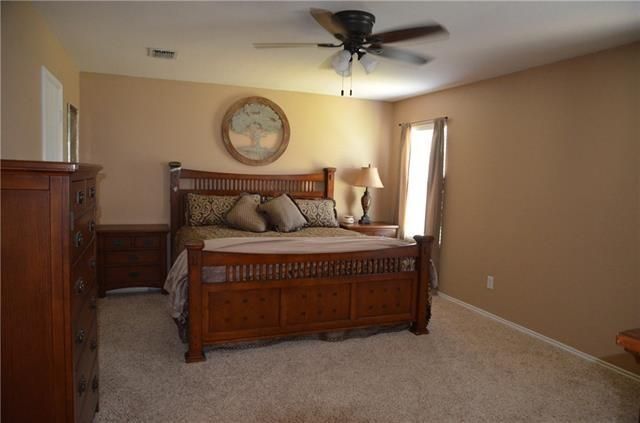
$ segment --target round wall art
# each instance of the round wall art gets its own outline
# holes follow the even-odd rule
[[[226,148],[233,157],[243,163],[256,166],[269,164],[279,158],[287,148],[290,134],[290,129],[288,121],[282,109],[272,101],[262,97],[250,97],[238,101],[231,106],[224,116],[222,123],[222,137]]]

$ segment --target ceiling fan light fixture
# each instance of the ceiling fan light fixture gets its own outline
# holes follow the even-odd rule
[[[374,58],[367,54],[365,54],[361,56],[359,60],[364,69],[367,74],[369,74],[374,71],[377,66],[378,62],[378,61],[374,59]]]
[[[334,55],[332,62],[332,66],[335,71],[340,75],[347,71],[350,71],[350,64],[352,56],[350,52],[346,50],[343,50]]]

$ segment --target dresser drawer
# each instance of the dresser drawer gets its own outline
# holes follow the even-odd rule
[[[120,266],[116,267],[110,267],[105,269],[105,278],[109,288],[107,289],[116,289],[122,287],[147,286],[148,284],[158,285],[162,283],[160,270],[158,266]]]
[[[72,263],[74,263],[94,238],[96,226],[95,219],[95,209],[88,211],[75,220],[73,226],[71,233],[71,249]]]
[[[89,384],[85,397],[82,402],[77,405],[76,422],[87,423],[91,423],[92,421],[98,405],[99,385],[99,367],[97,359],[90,373]]]
[[[87,207],[92,208],[90,207],[95,207],[96,203],[97,192],[96,189],[96,180],[94,179],[90,179],[86,180],[86,187]]]
[[[70,202],[72,212],[77,216],[85,210],[88,204],[88,200],[86,190],[86,180],[79,180],[71,182],[70,187]]]
[[[88,247],[72,268],[72,277],[70,287],[71,291],[72,315],[75,320],[83,304],[87,301],[92,301],[95,303],[95,297],[91,297],[94,287],[97,286],[96,279],[96,259],[95,240]]]
[[[138,251],[134,251],[120,252],[116,251],[110,252],[106,252],[104,256],[105,264],[108,265],[126,265],[149,264],[154,264],[159,263],[161,259],[161,255],[159,250],[142,250]]]
[[[85,354],[94,354],[97,349],[98,344],[97,333],[97,327],[96,310],[94,304],[86,303],[82,313],[73,325],[72,340],[73,345],[74,365],[79,365],[80,358]]]
[[[74,372],[74,388],[76,416],[76,421],[83,422],[91,422],[91,418],[87,419],[83,414],[87,405],[87,401],[93,401],[92,398],[98,394],[98,382],[97,377],[98,371],[97,354],[97,350],[93,352],[86,350],[82,355]]]

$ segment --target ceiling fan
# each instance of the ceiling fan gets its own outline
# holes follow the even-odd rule
[[[440,38],[448,35],[448,31],[442,26],[436,23],[421,26],[402,28],[380,33],[372,33],[375,18],[373,14],[363,11],[349,10],[333,13],[327,10],[311,8],[310,13],[317,22],[337,39],[338,43],[253,43],[254,47],[259,49],[272,48],[314,47],[327,48],[343,48],[331,57],[331,66],[340,76],[351,76],[351,65],[355,56],[367,73],[373,72],[378,62],[368,54],[373,55],[417,65],[424,65],[433,59],[409,51],[390,46],[386,44],[418,38]]]

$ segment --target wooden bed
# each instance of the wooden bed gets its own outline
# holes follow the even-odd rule
[[[242,254],[204,251],[202,241],[187,243],[189,276],[188,289],[189,300],[188,349],[184,356],[187,362],[205,361],[204,346],[237,341],[245,341],[409,323],[412,332],[418,335],[428,333],[431,297],[429,287],[430,248],[433,238],[417,236],[413,245],[370,251],[323,254]],[[185,222],[185,198],[189,192],[213,195],[235,195],[245,192],[257,192],[266,196],[275,196],[287,192],[295,198],[333,198],[335,168],[325,168],[322,172],[299,175],[252,175],[220,173],[183,169],[179,162],[170,162],[171,243],[175,242],[176,233]],[[227,282],[203,283],[202,268],[208,266],[223,266]]]

